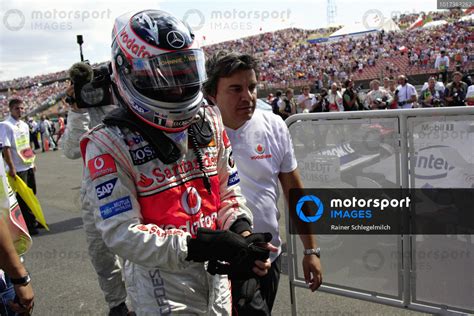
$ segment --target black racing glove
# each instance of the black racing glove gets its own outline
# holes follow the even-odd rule
[[[233,262],[239,258],[239,256],[244,256],[248,250],[248,244],[245,239],[241,235],[228,230],[212,230],[204,228],[198,228],[197,234],[196,238],[192,238],[188,239],[188,255],[186,259],[187,261],[203,262],[211,260],[217,260],[229,262]]]
[[[272,237],[271,233],[255,233],[245,237],[245,241],[247,244],[247,250],[234,260],[225,262],[217,260],[212,260],[209,262],[207,271],[211,274],[226,274],[232,280],[245,280],[258,277],[252,270],[255,265],[256,260],[266,261],[269,257],[269,250],[265,248],[265,244],[271,241]]]

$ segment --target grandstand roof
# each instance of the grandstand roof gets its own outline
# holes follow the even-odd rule
[[[396,23],[390,18],[384,18],[383,22],[378,24],[370,23],[369,25],[366,23],[357,22],[350,25],[347,25],[330,35],[329,40],[338,39],[342,36],[352,36],[356,37],[365,35],[369,33],[383,30],[387,32],[390,31],[399,31],[400,29]],[[369,26],[373,24],[373,27]]]

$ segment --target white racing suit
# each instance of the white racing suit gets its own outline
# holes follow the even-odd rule
[[[122,276],[119,258],[107,248],[100,234],[95,227],[95,222],[92,207],[90,202],[85,194],[84,185],[81,189],[80,199],[82,203],[82,217],[90,258],[98,277],[98,281],[101,289],[104,294],[105,300],[110,308],[117,306],[126,300],[127,295],[124,282]],[[70,159],[76,159],[81,157],[81,153],[79,147],[79,142],[82,135],[87,132],[93,127],[100,124],[105,114],[114,109],[116,106],[102,106],[104,107],[89,108],[87,112],[80,113],[69,111],[66,129],[61,143],[65,156]]]
[[[209,177],[211,184],[211,193],[206,190],[197,157],[191,148],[174,163],[167,165],[158,159],[153,148],[141,135],[126,128],[99,126],[83,138],[81,146],[85,163],[84,181],[87,197],[94,206],[96,226],[108,247],[125,260],[125,273],[128,294],[137,315],[175,314],[198,315],[231,315],[230,283],[226,276],[207,274],[206,264],[186,261],[187,253],[187,238],[196,234],[198,227],[228,230],[237,219],[246,219],[248,223],[252,222],[251,213],[246,206],[238,185],[239,180],[236,168],[231,157],[231,148],[217,108],[205,107],[205,115],[212,128],[213,136],[209,144],[200,146],[204,171]]]

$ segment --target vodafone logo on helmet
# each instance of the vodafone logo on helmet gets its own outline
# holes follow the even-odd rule
[[[123,45],[121,45],[123,48],[127,47],[127,52],[132,55],[139,58],[144,58],[152,56],[152,54],[147,48],[144,44],[140,45],[136,43],[137,39],[137,38],[130,36],[128,32],[124,29],[120,34],[120,40]]]
[[[190,215],[194,215],[198,213],[200,211],[201,205],[201,198],[196,188],[192,187],[188,187],[181,197],[181,204],[186,213]]]

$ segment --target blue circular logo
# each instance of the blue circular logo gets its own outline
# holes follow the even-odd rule
[[[302,221],[307,222],[315,222],[321,218],[323,213],[324,207],[320,199],[312,195],[308,195],[300,198],[296,206],[296,210],[297,214]],[[303,211],[302,208],[305,202],[313,202],[318,208],[317,213],[313,216],[306,216]]]

